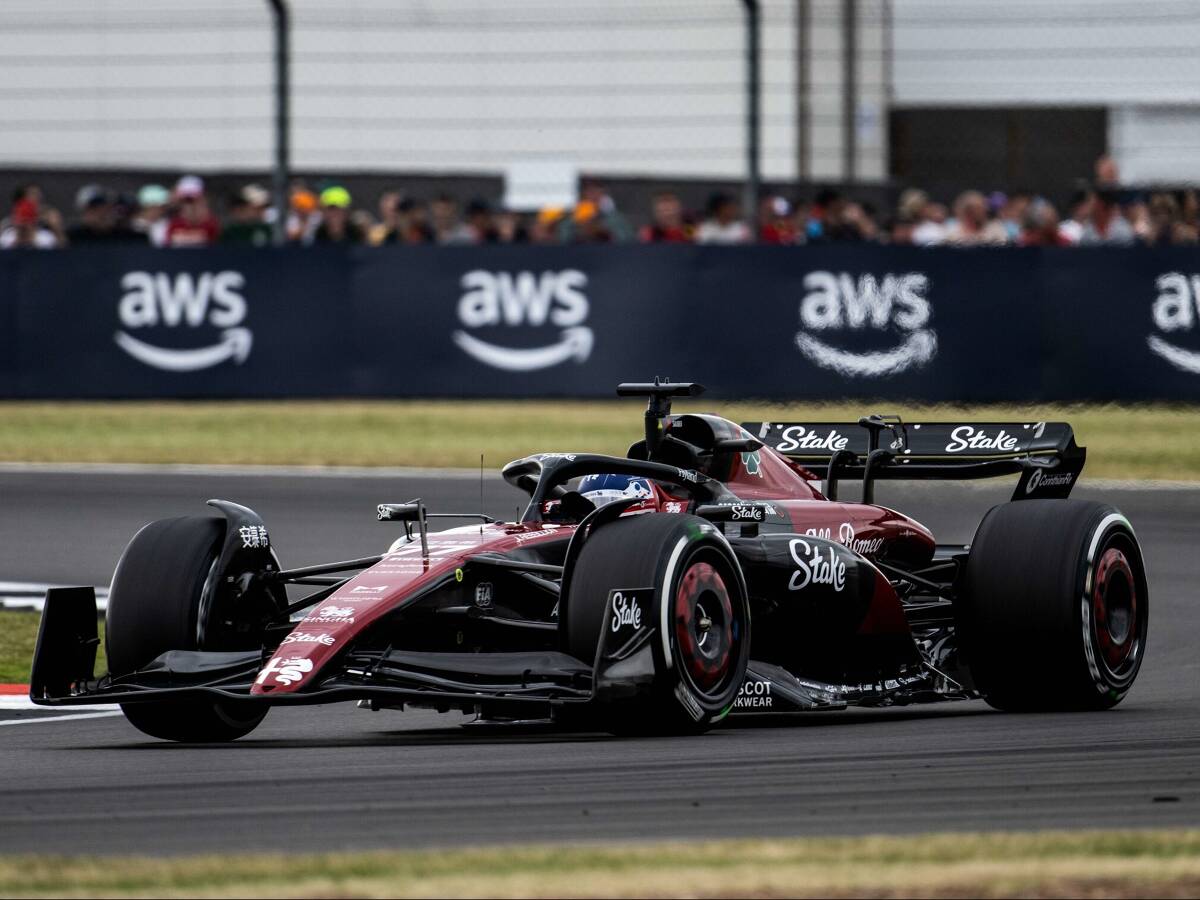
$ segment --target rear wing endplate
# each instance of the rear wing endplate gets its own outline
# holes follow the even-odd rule
[[[871,502],[873,480],[972,479],[1020,474],[1012,499],[1068,497],[1085,463],[1086,448],[1077,446],[1071,426],[1065,422],[996,423],[904,423],[899,417],[872,415],[853,423],[747,422],[742,426],[766,445],[794,461],[827,476],[827,496],[836,499],[838,479],[850,477],[863,479],[865,501]]]

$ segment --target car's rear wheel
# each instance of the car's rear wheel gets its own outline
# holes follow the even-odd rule
[[[728,713],[743,682],[749,653],[750,620],[746,589],[740,568],[727,543],[710,523],[690,515],[647,514],[620,519],[597,529],[584,543],[572,574],[564,618],[569,653],[588,662],[597,656],[611,592],[616,589],[651,588],[654,596],[648,618],[654,626],[655,682],[649,691],[603,705],[598,711],[602,725],[616,733],[697,733],[708,729]]]
[[[1092,710],[1113,707],[1123,698],[1133,684],[1145,652],[1148,621],[1148,589],[1141,551],[1129,521],[1111,506],[1083,500],[1027,500],[996,506],[982,520],[969,553],[958,613],[964,656],[981,695],[994,707],[1006,710]]]
[[[200,650],[202,600],[214,591],[220,574],[215,569],[226,526],[223,519],[208,517],[184,517],[154,521],[142,528],[127,546],[114,573],[106,615],[106,648],[111,676],[118,677],[137,671],[168,650]],[[145,734],[162,739],[189,742],[217,742],[238,739],[259,725],[267,713],[266,705],[220,700],[164,700],[121,704],[127,720]]]

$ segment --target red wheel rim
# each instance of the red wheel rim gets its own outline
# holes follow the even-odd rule
[[[697,561],[688,567],[678,583],[674,602],[675,632],[682,665],[697,688],[706,693],[719,686],[728,673],[732,656],[734,620],[732,604],[726,584],[719,571],[709,563]]]
[[[1110,546],[1102,554],[1096,567],[1092,596],[1093,630],[1099,655],[1111,673],[1119,675],[1123,667],[1134,657],[1139,640],[1137,583],[1126,555],[1120,548]]]

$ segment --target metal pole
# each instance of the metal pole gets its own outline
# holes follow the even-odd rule
[[[275,245],[280,246],[287,242],[286,228],[289,205],[288,191],[289,171],[290,86],[289,82],[290,56],[290,17],[286,0],[268,0],[274,18],[275,114],[275,157],[273,175],[274,212],[273,235]]]
[[[843,42],[843,179],[848,184],[856,179],[857,139],[856,123],[858,99],[857,72],[857,0],[843,0],[842,7]]]
[[[811,176],[811,84],[810,71],[811,25],[811,7],[810,0],[797,0],[797,48],[796,71],[797,109],[797,177],[800,182],[808,181]]]
[[[746,13],[747,105],[747,133],[746,137],[747,167],[743,198],[743,214],[747,222],[755,223],[757,218],[760,177],[760,10],[758,0],[742,0]]]

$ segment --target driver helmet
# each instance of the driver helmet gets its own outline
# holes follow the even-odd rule
[[[615,501],[629,499],[648,499],[654,497],[654,491],[649,480],[643,477],[614,474],[592,474],[582,478],[578,487],[578,492],[598,507]]]

